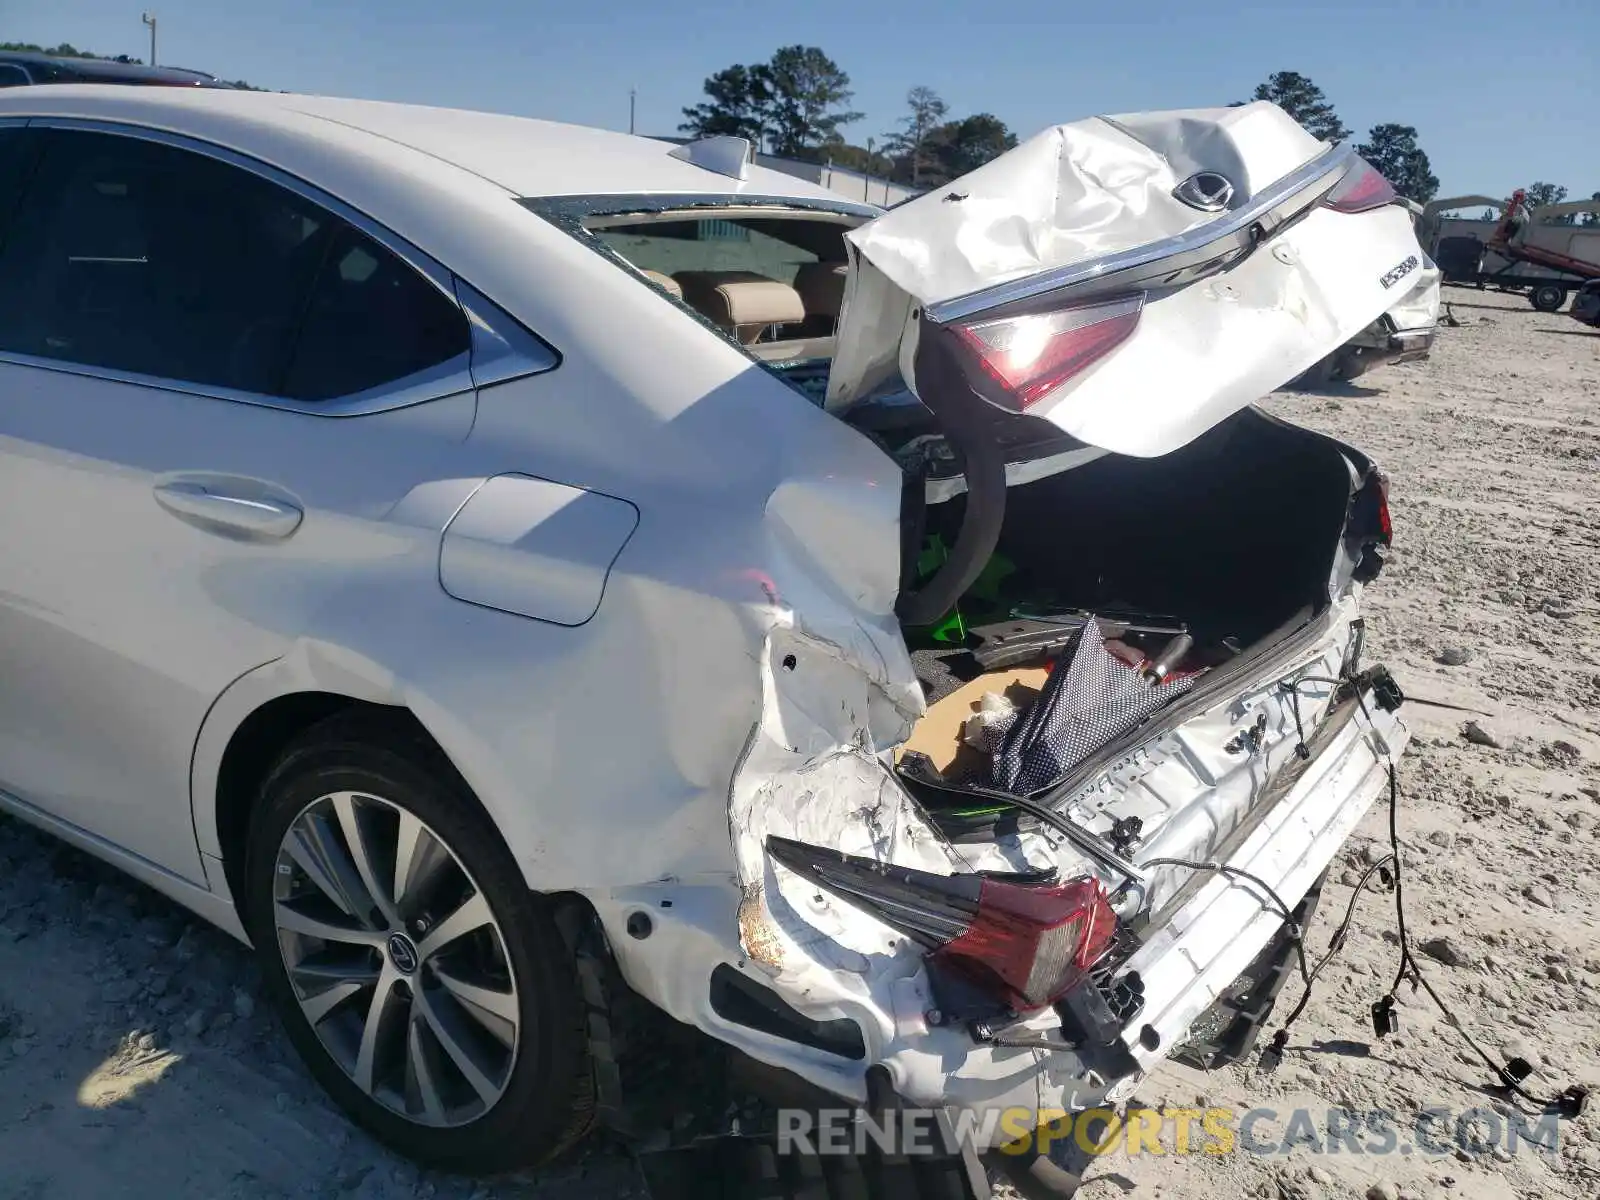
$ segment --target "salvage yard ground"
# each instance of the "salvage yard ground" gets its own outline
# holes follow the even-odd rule
[[[1483,1045],[1523,1055],[1540,1068],[1528,1086],[1549,1094],[1574,1082],[1600,1087],[1600,337],[1562,315],[1535,314],[1522,298],[1447,289],[1459,326],[1443,329],[1432,361],[1386,369],[1325,395],[1279,394],[1268,408],[1368,450],[1392,475],[1396,547],[1389,569],[1368,597],[1369,661],[1386,661],[1412,697],[1466,707],[1472,713],[1411,703],[1403,711],[1417,738],[1400,767],[1409,924],[1431,980]],[[481,1185],[421,1173],[377,1147],[336,1112],[295,1061],[265,1007],[248,953],[154,895],[15,823],[0,817],[0,1199],[344,1196],[371,1199],[407,1196],[603,1200],[644,1194],[628,1159],[597,1145],[578,1162],[521,1182]],[[1395,967],[1392,905],[1378,893],[1365,897],[1345,953],[1326,971],[1275,1073],[1246,1064],[1209,1074],[1168,1066],[1139,1089],[1145,1105],[1310,1111],[1319,1123],[1332,1106],[1360,1111],[1492,1108],[1486,1073],[1421,995],[1401,991],[1399,1036],[1373,1042],[1368,1007],[1386,991]],[[1343,1198],[1369,1196],[1539,1200],[1600,1195],[1600,1110],[1563,1127],[1559,1153],[1315,1154],[1303,1146],[1287,1156],[1172,1154],[1111,1155],[1095,1165],[1083,1196]],[[1380,804],[1335,865],[1310,942],[1319,953],[1350,897],[1354,872],[1387,838]],[[1279,1017],[1299,998],[1293,983],[1279,1005]]]

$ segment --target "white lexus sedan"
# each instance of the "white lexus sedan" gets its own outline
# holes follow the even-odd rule
[[[1229,1013],[1229,985],[1274,944],[1384,782],[1407,737],[1385,672],[1363,661],[1359,600],[1390,544],[1385,479],[1360,452],[1262,414],[1253,403],[1376,320],[1421,261],[1407,210],[1349,148],[1321,144],[1271,105],[1097,118],[1051,128],[971,175],[883,214],[749,163],[743,142],[668,143],[505,116],[281,94],[54,86],[0,92],[0,808],[102,857],[256,948],[271,998],[308,1068],[357,1122],[405,1155],[445,1168],[486,1173],[543,1161],[628,1105],[653,1020],[698,1031],[774,1076],[850,1103],[935,1108],[969,1130],[969,1158],[1019,1136],[1002,1112],[1116,1104],[1152,1064],[1185,1044],[1216,1052],[1265,1012]]]

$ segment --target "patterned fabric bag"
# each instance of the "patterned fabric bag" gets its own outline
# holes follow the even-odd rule
[[[1091,618],[1070,651],[1070,660],[1064,652],[1033,705],[1012,719],[1008,726],[991,729],[993,785],[1026,797],[1049,788],[1097,750],[1139,725],[1144,719],[1194,686],[1194,675],[1174,678],[1152,687],[1137,670],[1117,659],[1107,650],[1098,624]]]

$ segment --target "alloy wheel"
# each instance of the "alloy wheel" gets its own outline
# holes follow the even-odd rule
[[[517,984],[500,926],[476,881],[440,835],[410,811],[378,796],[346,791],[319,796],[296,816],[281,839],[275,863],[273,916],[280,954],[302,1014],[332,1058],[363,1092],[405,1119],[436,1128],[463,1125],[484,1116],[504,1094],[515,1063],[521,1023]]]

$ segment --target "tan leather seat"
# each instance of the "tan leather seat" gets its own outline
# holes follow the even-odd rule
[[[641,273],[652,283],[676,299],[683,300],[683,295],[682,289],[672,277],[660,272],[645,269],[641,269]]]
[[[798,269],[794,285],[800,295],[808,317],[824,317],[836,323],[841,311],[847,268],[845,263],[805,263]]]
[[[771,326],[801,323],[806,315],[800,295],[794,287],[750,272],[732,271],[683,271],[673,277],[681,287],[684,301],[718,325],[733,332],[740,342],[747,345],[755,343],[762,332]]]

